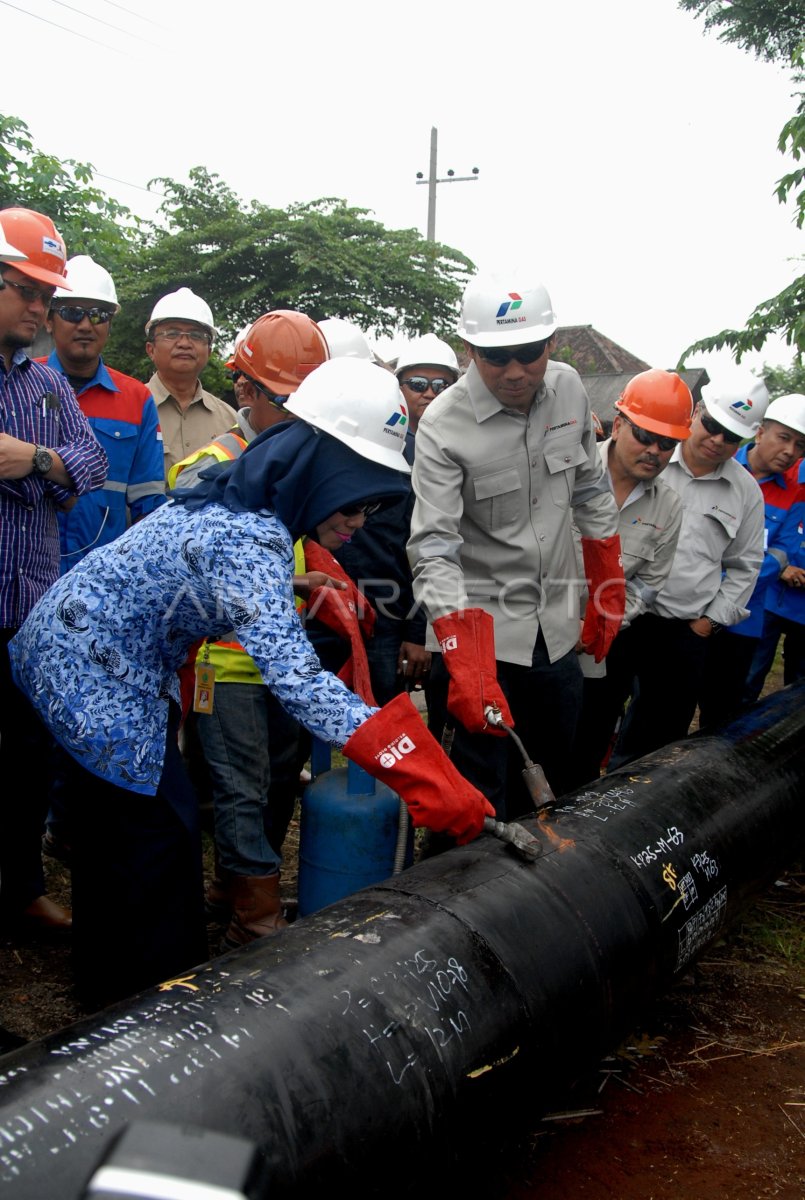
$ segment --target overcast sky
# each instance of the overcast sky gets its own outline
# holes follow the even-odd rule
[[[728,326],[741,326],[756,304],[779,291],[801,272],[802,236],[773,194],[774,183],[793,165],[775,149],[778,133],[795,108],[788,74],[719,42],[671,0],[511,0],[496,5],[468,0],[410,0],[403,6],[348,0],[289,4],[255,0],[177,2],[0,0],[4,47],[1,111],[26,121],[39,148],[93,163],[101,186],[144,217],[155,214],[155,202],[142,188],[157,175],[182,179],[198,163],[221,176],[238,195],[277,207],[330,195],[369,209],[387,228],[426,227],[428,188],[415,183],[418,170],[427,175],[431,126],[439,130],[438,176],[479,168],[478,181],[438,186],[435,236],[467,254],[481,270],[514,271],[514,283],[536,276],[546,283],[562,324],[590,324],[654,366],[672,367],[686,344]],[[789,363],[791,352],[777,341],[747,363]],[[718,365],[718,360],[698,355],[693,364]]]

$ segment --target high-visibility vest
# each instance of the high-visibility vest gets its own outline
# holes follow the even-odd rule
[[[180,473],[186,468],[194,464],[204,457],[212,457],[218,462],[232,461],[240,457],[249,442],[238,432],[238,426],[229,431],[172,466],[169,471],[167,479],[168,488],[173,489],[176,485],[176,481]]]
[[[215,667],[215,683],[231,683],[262,684],[262,678],[257,667],[240,643],[235,640],[209,642],[205,640],[197,647],[196,660],[201,659]],[[212,457],[218,462],[235,461],[243,452],[249,444],[236,427],[182,460],[171,468],[168,477],[168,487],[173,489],[182,471],[205,457]],[[301,576],[306,570],[302,541],[298,540],[294,545],[294,573]],[[301,609],[304,602],[296,596],[297,611]]]

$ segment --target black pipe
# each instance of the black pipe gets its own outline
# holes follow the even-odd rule
[[[520,1058],[539,1065],[533,1089],[551,1090],[594,1062],[632,1028],[641,1011],[731,922],[748,896],[766,885],[801,853],[805,837],[805,683],[775,694],[720,734],[674,744],[559,802],[552,830],[575,844],[561,851],[543,826],[524,820],[547,844],[536,864],[523,863],[491,836],[451,851],[299,922],[276,939],[257,942],[51,1037],[0,1058],[0,1179],[5,1195],[16,1200],[75,1199],[114,1133],[136,1119],[182,1122],[251,1139],[266,1157],[272,1197],[308,1195],[316,1185],[345,1186],[362,1195],[383,1194],[390,1167],[396,1183],[421,1181],[425,1169],[456,1145],[460,1114],[471,1109],[486,1080]]]

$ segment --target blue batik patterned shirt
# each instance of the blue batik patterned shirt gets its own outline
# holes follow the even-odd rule
[[[191,646],[201,638],[235,634],[256,663],[265,682],[292,716],[318,737],[340,747],[374,711],[321,666],[300,624],[292,596],[293,552],[290,533],[272,512],[232,512],[216,503],[195,511],[169,503],[137,524],[112,543],[94,551],[56,583],[38,603],[9,647],[15,678],[55,737],[86,769],[128,790],[154,795],[163,769],[169,698],[179,699],[177,673]]]

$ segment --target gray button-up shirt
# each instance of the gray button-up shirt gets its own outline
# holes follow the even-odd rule
[[[669,577],[650,608],[660,616],[692,620],[704,615],[725,626],[736,624],[749,614],[745,605],[753,589],[764,555],[764,504],[760,488],[750,473],[731,458],[704,476],[693,477],[684,461],[682,446],[678,446],[663,476],[664,481],[679,495],[683,506],[683,526]]]
[[[580,581],[574,553],[572,519],[586,538],[606,538],[618,532],[618,511],[598,455],[587,396],[576,370],[563,363],[550,362],[542,385],[527,416],[504,408],[486,387],[473,363],[464,377],[431,402],[418,425],[412,482],[416,496],[408,551],[414,575],[414,592],[431,620],[466,607],[482,607],[494,617],[497,659],[529,666],[540,625],[552,662],[571,650],[578,641]]]

